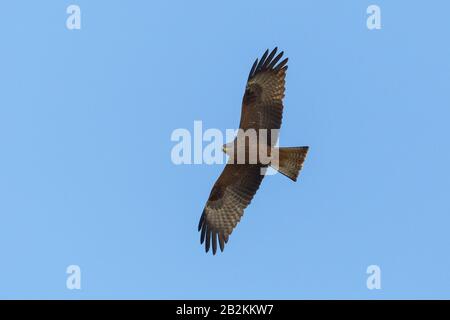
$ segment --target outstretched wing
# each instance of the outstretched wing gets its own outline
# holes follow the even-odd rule
[[[276,55],[277,47],[269,54],[268,50],[264,53],[260,60],[256,59],[250,71],[243,99],[241,113],[240,128],[244,130],[251,129],[256,129],[259,134],[258,129],[267,129],[270,134],[270,129],[280,129],[282,120],[283,104],[282,100],[285,92],[285,80],[288,58],[286,58],[280,62],[283,52]],[[269,140],[273,146],[276,142],[276,136]]]
[[[198,230],[201,231],[201,243],[205,242],[205,250],[208,252],[212,243],[213,255],[217,250],[217,242],[219,242],[220,250],[224,251],[224,246],[233,230],[242,217],[244,210],[250,203],[254,195],[258,189],[264,176],[261,173],[261,167],[257,165],[232,164],[228,163],[225,167],[222,173],[214,185],[200,219]]]

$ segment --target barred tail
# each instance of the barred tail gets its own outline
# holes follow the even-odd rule
[[[292,180],[296,181],[300,171],[302,167],[308,151],[309,147],[305,146],[306,147],[285,147],[279,148],[279,161],[278,168],[276,167],[274,168]]]

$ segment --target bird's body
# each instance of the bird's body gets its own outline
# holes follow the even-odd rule
[[[285,87],[285,78],[287,67],[287,58],[279,62],[284,52],[276,55],[277,47],[271,53],[267,50],[260,60],[256,59],[250,71],[242,103],[241,117],[238,134],[234,141],[224,146],[224,150],[230,157],[222,173],[213,187],[200,219],[198,228],[201,233],[201,243],[205,242],[206,253],[211,247],[214,255],[217,250],[217,243],[222,251],[234,228],[240,220],[246,207],[250,204],[264,177],[264,169],[271,166],[294,181],[296,180],[307,153],[309,147],[275,148],[282,120],[283,102]]]

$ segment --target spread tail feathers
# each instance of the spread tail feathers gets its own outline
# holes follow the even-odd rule
[[[296,181],[305,159],[308,151],[309,147],[305,146],[306,147],[282,147],[278,149],[279,153],[279,158],[278,165],[275,164],[273,167],[284,175],[291,179],[291,180]]]

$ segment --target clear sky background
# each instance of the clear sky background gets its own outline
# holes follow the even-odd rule
[[[389,298],[450,298],[450,168],[450,42],[449,1],[197,1],[7,1],[0,6],[0,298],[237,298]],[[172,130],[179,128],[193,129],[194,120],[202,120],[204,128],[237,128],[239,121],[241,101],[247,75],[254,59],[276,45],[290,58],[280,144],[288,146],[310,145],[310,151],[299,181],[295,184],[280,174],[266,178],[222,254],[206,254],[199,242],[198,220],[213,184],[223,168],[219,165],[174,165],[170,159]],[[366,9],[371,3],[381,6],[382,30],[367,30]],[[73,3],[81,6],[81,30],[66,29],[66,7]],[[381,290],[366,289],[366,268],[373,263],[381,268]],[[66,289],[67,265],[80,265],[82,290]]]

